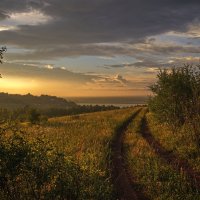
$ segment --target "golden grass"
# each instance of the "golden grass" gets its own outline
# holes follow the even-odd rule
[[[133,175],[133,179],[136,185],[138,192],[144,191],[142,192],[150,199],[166,200],[171,199],[175,200],[180,199],[187,199],[189,200],[194,199],[199,199],[199,192],[194,188],[188,182],[185,177],[184,173],[175,171],[172,167],[165,162],[162,158],[157,155],[147,142],[142,136],[140,130],[141,120],[145,113],[144,109],[137,117],[129,127],[127,131],[125,139],[125,143],[126,159],[127,165],[130,169]],[[163,127],[159,127],[159,130],[163,130]],[[163,142],[166,138],[162,138]]]

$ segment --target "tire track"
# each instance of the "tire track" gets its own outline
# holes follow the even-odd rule
[[[195,171],[190,165],[187,160],[181,158],[177,155],[171,151],[169,151],[162,146],[154,137],[151,133],[148,126],[147,122],[146,117],[143,117],[142,121],[141,130],[141,134],[158,156],[159,156],[170,165],[177,171],[179,172],[182,171],[186,176],[191,185],[198,190],[200,190],[200,172]]]
[[[112,175],[112,179],[116,193],[117,193],[118,199],[123,200],[136,200],[145,199],[140,197],[143,195],[140,195],[134,191],[133,184],[130,176],[127,172],[125,165],[123,149],[123,143],[124,135],[126,131],[128,126],[141,110],[142,109],[139,109],[120,126],[116,129],[114,137],[111,144],[111,167],[110,165]]]

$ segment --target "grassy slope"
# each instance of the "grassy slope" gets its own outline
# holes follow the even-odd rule
[[[57,151],[64,154],[70,161],[74,161],[74,164],[82,169],[78,174],[80,182],[77,190],[79,196],[75,199],[116,199],[113,193],[113,186],[111,182],[111,177],[108,166],[110,159],[110,143],[114,135],[113,134],[118,126],[139,108],[130,108],[111,111],[99,112],[88,114],[55,118],[50,119],[48,123],[44,125],[22,126],[26,134],[25,136],[30,142],[36,138],[43,138],[47,141],[55,146]],[[190,185],[186,179],[185,174],[181,171],[176,171],[161,158],[155,152],[141,135],[141,120],[147,111],[144,108],[129,126],[126,135],[125,140],[126,160],[137,186],[136,190],[141,191],[150,199],[166,200],[171,199],[178,199],[199,200],[199,191]],[[147,121],[152,134],[161,144],[163,147],[176,153],[181,157],[189,160],[190,164],[199,171],[199,165],[196,146],[191,137],[188,133],[184,132],[177,134],[173,134],[168,130],[166,126],[158,124],[152,115],[147,113]],[[75,189],[69,185],[70,193]],[[75,170],[76,168],[72,167],[67,169]],[[70,177],[70,173],[66,176]],[[48,157],[43,159],[49,159]]]
[[[199,193],[193,188],[191,186],[186,180],[184,174],[176,171],[159,157],[152,149],[149,145],[141,135],[140,130],[141,120],[145,112],[146,111],[142,111],[137,117],[131,125],[130,125],[126,135],[125,142],[127,153],[127,163],[130,168],[133,175],[134,175],[134,179],[137,185],[137,191],[142,189],[146,196],[152,199],[157,199],[161,200],[174,199],[174,200],[181,199],[190,199],[188,200],[195,199],[199,199]],[[162,131],[163,135],[164,133],[163,128],[158,128],[157,131]],[[166,138],[162,138],[163,142]],[[152,120],[150,126],[152,127]],[[173,142],[171,145],[173,146]]]
[[[80,199],[113,199],[113,193],[112,184],[110,180],[110,174],[108,170],[109,157],[110,153],[109,147],[110,141],[112,138],[115,128],[133,113],[135,109],[124,109],[113,111],[100,112],[75,116],[64,117],[54,118],[50,119],[48,124],[43,126],[37,126],[27,127],[26,132],[29,133],[27,137],[34,138],[38,136],[47,138],[50,142],[54,143],[60,152],[64,152],[68,156],[72,157],[78,162],[82,169],[87,175],[87,177],[82,184],[82,193]]]
[[[183,127],[175,133],[172,132],[167,126],[163,124],[159,124],[154,117],[150,112],[147,116],[148,123],[152,133],[156,140],[160,142],[162,146],[166,148],[167,150],[175,152],[180,157],[185,159],[188,160],[191,166],[198,171],[200,171],[200,155],[197,148],[195,141],[194,143],[194,138],[189,128],[185,126]]]

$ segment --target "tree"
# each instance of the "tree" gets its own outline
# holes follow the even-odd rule
[[[3,56],[4,52],[6,52],[7,48],[5,47],[1,47],[0,52],[0,64],[2,64]],[[1,74],[0,73],[0,78],[2,78]]]
[[[1,47],[0,52],[0,63],[2,63],[3,57],[4,52],[6,52],[7,48],[5,47]]]
[[[150,100],[149,104],[151,109],[158,115],[160,120],[165,121],[171,124],[182,125],[188,120],[197,115],[199,115],[200,111],[200,107],[199,103],[200,97],[200,66],[186,65],[182,67],[173,67],[169,70],[166,69],[160,70],[157,76],[158,79],[156,83],[151,86],[150,87],[154,95]]]
[[[156,83],[149,87],[154,95],[150,98],[149,105],[150,110],[154,112],[156,117],[162,122],[167,122],[171,127],[176,128],[181,126],[186,123],[191,125],[195,134],[197,142],[200,148],[200,127],[199,123],[200,117],[200,65],[195,66],[191,65],[185,65],[182,67],[173,67],[169,69],[160,69],[160,70],[157,76],[158,79]]]

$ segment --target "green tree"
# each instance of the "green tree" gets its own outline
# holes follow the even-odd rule
[[[150,87],[150,88],[154,95],[150,98],[149,105],[150,110],[154,112],[158,119],[162,122],[168,123],[171,127],[176,128],[186,123],[192,126],[196,136],[196,140],[200,146],[200,128],[199,124],[200,114],[200,65],[195,66],[191,65],[185,65],[182,67],[173,67],[169,69],[160,69],[160,70],[157,76],[157,82]]]

